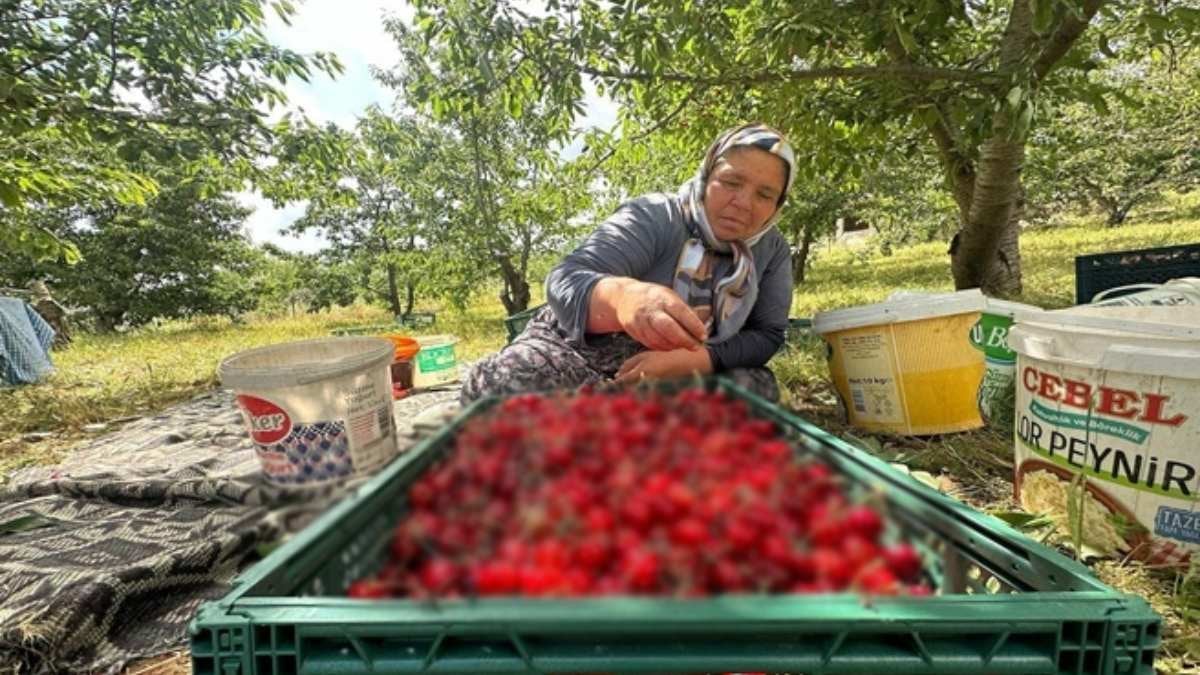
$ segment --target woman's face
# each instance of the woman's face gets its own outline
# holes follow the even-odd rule
[[[705,187],[704,203],[705,213],[715,235],[719,240],[728,241],[745,239],[758,233],[774,213],[786,183],[785,164],[781,158],[761,149],[747,146],[731,149],[718,159]]]

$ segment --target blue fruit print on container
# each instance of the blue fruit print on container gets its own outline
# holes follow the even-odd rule
[[[273,465],[265,471],[268,479],[275,483],[293,485],[317,484],[353,475],[354,469],[344,422],[336,421],[307,424],[296,424],[289,435],[275,444],[260,447],[260,452],[281,454],[287,457],[287,463],[281,466]]]

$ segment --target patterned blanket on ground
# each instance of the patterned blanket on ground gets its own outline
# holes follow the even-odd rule
[[[186,626],[202,602],[223,596],[236,573],[255,558],[259,548],[303,527],[365,478],[303,493],[263,483],[254,451],[228,390],[206,394],[80,447],[66,462],[55,467],[36,467],[16,472],[0,491],[0,673],[119,671],[129,660],[163,653],[186,645]],[[415,442],[415,434],[440,422],[456,407],[457,390],[442,390],[415,395],[397,402],[395,418],[402,446]]]

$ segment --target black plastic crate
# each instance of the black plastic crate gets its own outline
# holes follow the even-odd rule
[[[1200,243],[1079,256],[1075,257],[1076,281],[1076,304],[1090,303],[1097,294],[1110,289],[1141,283],[1163,283],[1181,277],[1200,276]],[[1120,292],[1111,297],[1119,297]]]

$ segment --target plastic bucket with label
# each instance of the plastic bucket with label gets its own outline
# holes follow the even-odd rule
[[[426,388],[454,382],[459,379],[459,369],[455,349],[459,339],[451,335],[419,336],[417,340],[420,345],[420,350],[414,357],[415,365],[413,382],[414,388]]]
[[[1016,451],[1015,496],[1027,510],[1048,514],[1069,531],[1069,518],[1081,519],[1083,544],[1106,554],[1130,555],[1159,564],[1175,564],[1187,559],[1200,544],[1200,519],[1194,516],[1200,485],[1200,307],[1088,307],[1044,313],[1035,319],[1019,321],[1010,331],[1009,343],[1018,354],[1015,433]]]
[[[1010,429],[1013,423],[1014,399],[1014,376],[1017,354],[1008,346],[1007,335],[1015,320],[1023,320],[1038,316],[1044,310],[1034,306],[990,298],[986,298],[986,304],[979,321],[972,329],[970,335],[971,343],[984,354],[985,373],[978,392],[978,405],[986,423],[993,428]]]
[[[820,313],[813,317],[813,329],[828,343],[830,372],[851,424],[868,431],[913,435],[928,435],[976,429],[984,425],[977,404],[977,394],[984,372],[983,354],[972,346],[968,336],[985,306],[985,298],[977,289],[952,293],[907,296],[877,304]]]
[[[1172,280],[1162,284],[1137,284],[1109,289],[1097,294],[1090,304],[1097,306],[1168,306],[1191,305],[1200,306],[1200,278],[1186,277]],[[1110,298],[1113,294],[1120,294]]]
[[[233,389],[267,480],[280,485],[307,487],[328,483],[373,471],[397,455],[397,445],[393,422],[389,365],[394,357],[394,345],[387,340],[365,336],[317,339],[269,346],[241,352],[223,360],[217,371],[223,384]]]

